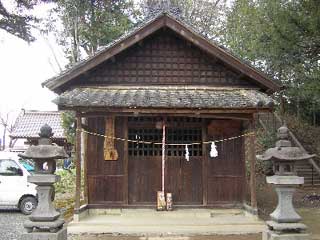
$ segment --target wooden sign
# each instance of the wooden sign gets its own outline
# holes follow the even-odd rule
[[[172,193],[167,193],[166,196],[166,207],[167,211],[171,211],[173,210],[173,206]]]
[[[157,191],[157,209],[158,211],[162,211],[166,210],[166,206],[165,193],[162,191]]]
[[[104,159],[107,160],[117,160],[118,158],[118,154],[116,149],[115,148],[115,139],[114,141],[115,133],[115,117],[113,116],[109,116],[105,118],[105,134],[106,136],[104,142]]]

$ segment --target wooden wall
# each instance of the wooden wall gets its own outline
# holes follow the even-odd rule
[[[174,196],[175,203],[183,205],[211,205],[223,203],[231,203],[242,202],[244,197],[245,185],[245,166],[244,161],[243,138],[233,140],[215,144],[217,145],[219,154],[217,158],[210,158],[208,155],[210,151],[210,145],[205,145],[205,150],[203,156],[195,156],[190,158],[190,162],[186,162],[184,156],[175,156],[167,157],[167,166],[166,177],[167,181],[166,186],[167,190],[175,193]],[[87,166],[88,196],[89,204],[99,204],[107,206],[147,205],[154,204],[156,200],[156,190],[161,190],[161,156],[144,157],[138,156],[132,156],[128,158],[124,150],[126,142],[120,141],[116,141],[116,148],[119,154],[119,159],[116,161],[105,161],[103,158],[103,148],[104,138],[90,135],[88,137],[87,153],[88,159]],[[198,123],[192,123],[193,125],[200,124],[204,127],[207,140],[216,140],[235,136],[241,134],[241,122],[230,120],[206,120]],[[88,119],[88,124],[89,130],[97,133],[104,134],[105,130],[104,117],[93,117]],[[126,131],[128,124],[126,117],[116,117],[115,134],[118,137],[126,138],[127,134]],[[148,124],[144,126],[148,129]]]
[[[239,138],[233,140],[216,143],[218,152],[218,157],[208,159],[208,204],[220,202],[240,202],[244,199],[245,183],[245,174],[244,147],[244,143],[243,145],[244,138]],[[240,135],[242,133],[241,128],[241,122],[233,120],[212,120],[208,126],[208,140],[217,140]]]
[[[253,86],[253,84],[246,78],[225,65],[220,61],[210,56],[200,49],[182,39],[172,31],[168,29],[166,30],[160,30],[146,39],[123,52],[97,67],[88,74],[73,81],[77,85],[86,84],[98,85],[109,84],[177,84],[214,85],[219,86]]]
[[[104,203],[111,202],[114,204],[123,204],[125,200],[124,198],[125,178],[124,143],[123,141],[115,141],[119,157],[117,161],[105,161],[103,156],[104,138],[91,135],[88,135],[87,151],[88,161],[87,165],[88,195],[89,203]],[[105,123],[103,117],[98,117],[96,118],[88,118],[88,126],[90,131],[96,132],[101,134],[105,134]],[[115,135],[118,137],[124,137],[124,118],[117,117],[115,122]]]

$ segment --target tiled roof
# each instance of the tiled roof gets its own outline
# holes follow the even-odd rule
[[[115,87],[109,86],[103,87],[83,87],[64,92],[57,98],[53,101],[61,107],[87,107],[91,106],[96,107],[109,107],[132,108],[190,108],[194,109],[203,108],[209,109],[226,108],[254,108],[258,107],[271,108],[273,105],[273,100],[267,95],[254,89],[205,87],[203,86],[196,87],[178,86],[151,86],[145,87],[117,86]]]
[[[10,137],[15,138],[39,138],[40,129],[44,124],[48,124],[52,129],[53,133],[54,133],[53,138],[57,139],[60,138],[65,138],[64,131],[62,127],[61,113],[56,111],[29,111],[23,110],[19,117],[17,119],[15,123],[14,130],[10,135]]]

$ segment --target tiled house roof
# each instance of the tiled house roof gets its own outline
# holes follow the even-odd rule
[[[187,87],[177,86],[149,86],[145,87],[129,86],[102,86],[100,87],[79,87],[61,94],[54,102],[60,106],[69,107],[91,107],[89,106],[102,107],[153,108],[188,108],[192,109],[203,108],[209,109],[216,108],[234,108],[238,109],[247,108],[269,108],[273,106],[273,100],[266,94],[254,89],[234,88],[224,88],[196,86]]]
[[[30,111],[23,110],[19,117],[17,119],[15,123],[14,130],[10,135],[11,138],[39,138],[40,129],[44,124],[48,124],[51,127],[54,134],[53,139],[65,139],[64,131],[62,127],[61,113],[56,111]]]

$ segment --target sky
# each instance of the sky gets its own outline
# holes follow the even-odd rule
[[[58,46],[53,36],[50,35],[45,37],[35,32],[37,40],[30,44],[0,29],[0,95],[1,99],[0,104],[0,115],[5,116],[8,112],[12,124],[23,108],[27,110],[49,110],[47,111],[57,110],[56,105],[51,101],[57,96],[46,88],[42,88],[41,83],[59,73],[58,67],[55,62],[53,52],[54,52],[63,67],[67,62],[63,55],[62,49]],[[40,16],[46,14],[47,10],[43,7],[36,13]],[[0,125],[0,135],[2,137],[3,129]]]

